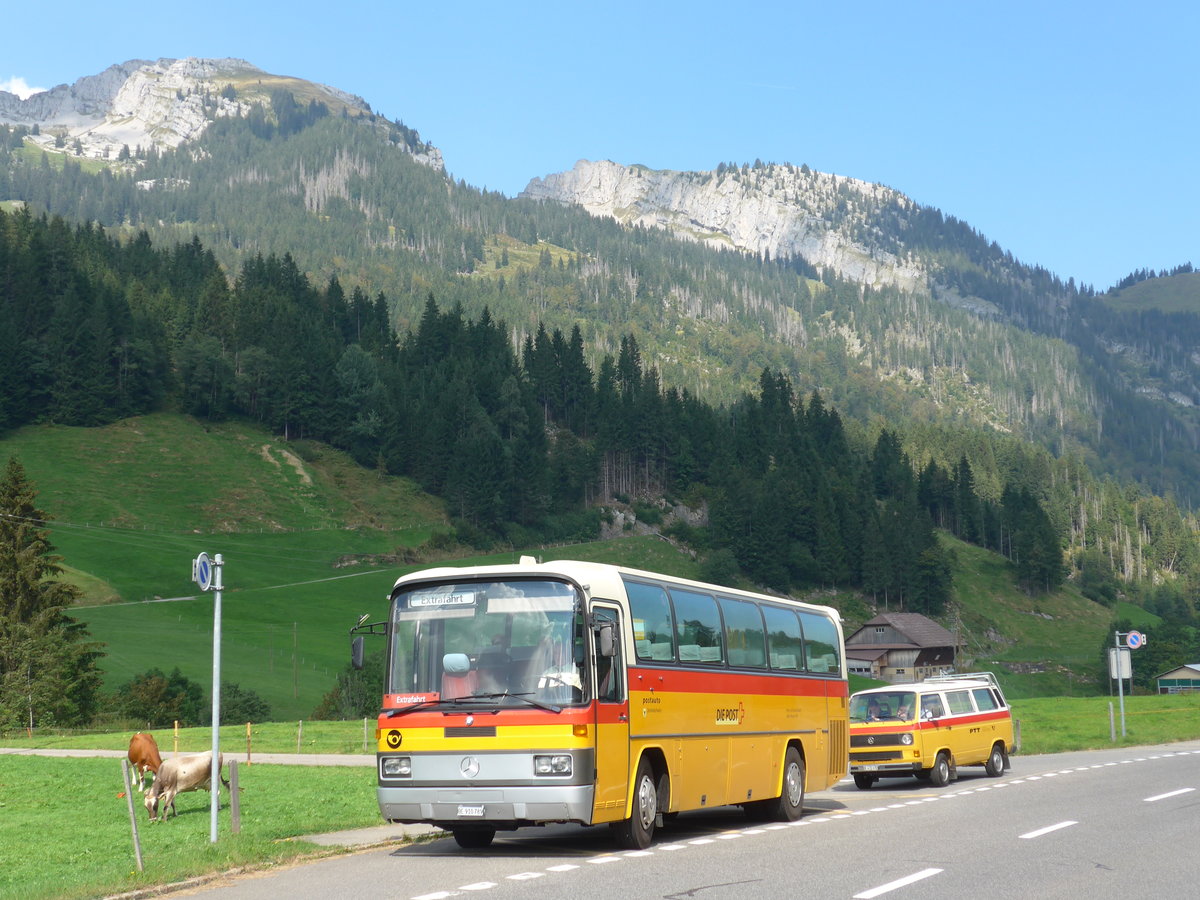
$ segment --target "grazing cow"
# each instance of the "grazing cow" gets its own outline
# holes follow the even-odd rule
[[[162,762],[158,746],[152,735],[139,732],[131,737],[128,752],[128,759],[132,767],[139,792],[144,792],[146,786],[144,782],[146,773],[150,773],[152,779],[157,773]]]
[[[211,790],[212,751],[197,754],[176,756],[163,761],[154,780],[144,799],[144,804],[149,813],[151,821],[166,821],[168,809],[177,816],[173,801],[177,794],[201,789]],[[218,776],[228,789],[229,783],[220,774],[224,754],[219,754],[217,764]]]

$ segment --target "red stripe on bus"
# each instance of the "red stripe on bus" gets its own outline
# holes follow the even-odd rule
[[[848,684],[844,679],[745,673],[722,670],[702,671],[678,668],[630,668],[629,673],[629,688],[631,692],[653,689],[666,693],[699,693],[839,697],[848,697]]]

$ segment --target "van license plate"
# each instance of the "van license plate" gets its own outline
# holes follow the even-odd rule
[[[484,805],[459,805],[457,813],[458,817],[477,817],[482,818],[484,815]]]
[[[879,768],[879,766],[874,764],[864,764],[857,766],[857,769],[864,771],[877,771]]]

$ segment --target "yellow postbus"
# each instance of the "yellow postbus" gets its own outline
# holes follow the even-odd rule
[[[824,790],[846,774],[848,698],[841,620],[834,609],[610,565],[566,560],[541,563],[524,556],[517,564],[420,571],[400,578],[392,589],[389,620],[354,628],[353,655],[361,665],[363,633],[387,634],[385,689],[377,730],[378,803],[384,820],[432,824],[448,829],[463,848],[488,847],[497,831],[551,823],[609,824],[619,845],[631,848],[647,847],[666,814],[737,804],[754,817],[794,820],[802,814],[805,790]]]

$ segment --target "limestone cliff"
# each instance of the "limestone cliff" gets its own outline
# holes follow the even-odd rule
[[[31,138],[47,150],[93,158],[116,159],[123,148],[172,148],[201,134],[214,118],[246,115],[255,103],[270,107],[270,92],[277,87],[287,89],[301,102],[317,99],[334,112],[371,113],[368,104],[361,98],[332,87],[285,76],[272,75],[241,59],[185,59],[133,60],[109,67],[104,72],[24,98],[0,90],[0,123],[36,127],[39,133]],[[444,168],[439,150],[426,145],[410,149],[415,158],[440,170]]]
[[[830,270],[847,279],[870,285],[893,285],[908,289],[927,286],[927,275],[919,261],[906,255],[902,245],[877,226],[880,217],[902,218],[916,207],[911,198],[884,186],[789,165],[761,165],[724,168],[709,172],[656,171],[639,166],[581,160],[571,171],[533,179],[520,197],[578,205],[598,216],[609,216],[625,224],[665,228],[681,237],[776,258],[801,257],[818,269]]]

